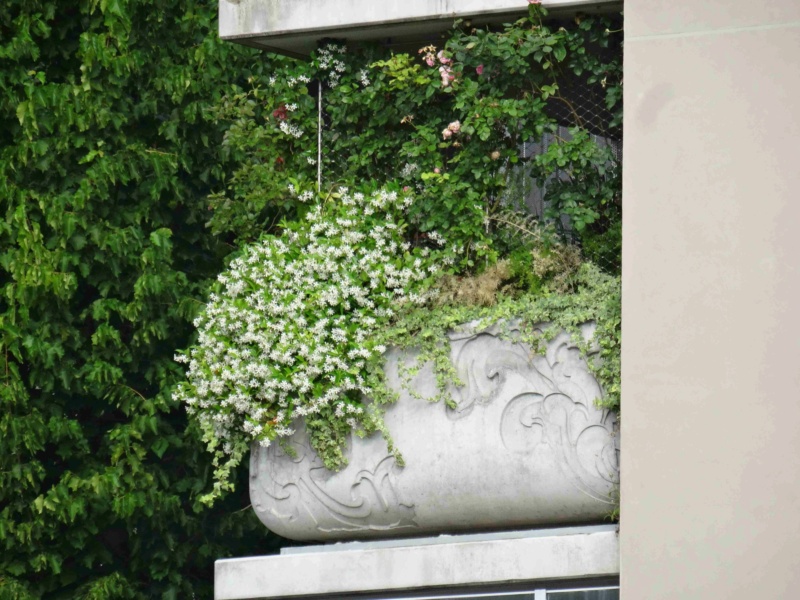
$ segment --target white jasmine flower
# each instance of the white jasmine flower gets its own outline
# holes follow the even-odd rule
[[[380,191],[368,196],[341,188],[338,204],[311,207],[303,224],[287,230],[281,238],[267,237],[246,249],[217,280],[221,290],[210,295],[206,311],[194,321],[199,330],[197,346],[175,359],[188,364],[187,381],[174,394],[214,437],[214,447],[230,453],[253,441],[267,447],[269,440],[293,435],[293,419],[317,413],[328,404],[341,424],[366,430],[374,427],[364,409],[353,399],[374,393],[361,374],[388,349],[374,340],[401,303],[422,303],[428,297],[420,282],[437,269],[430,249],[415,249],[402,238],[402,210],[408,199],[393,192]],[[313,200],[314,192],[289,184],[288,191],[305,202]],[[440,236],[431,231],[430,238],[439,244]],[[336,61],[330,57],[330,68],[336,71]],[[293,126],[282,122],[290,136]]]

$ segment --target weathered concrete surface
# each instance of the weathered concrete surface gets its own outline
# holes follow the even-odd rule
[[[411,39],[448,29],[455,18],[464,17],[505,20],[527,13],[526,0],[252,0],[219,0],[219,32],[221,37],[289,54],[306,55],[315,48],[318,39],[329,37],[354,40],[393,38],[395,42],[400,39]],[[546,0],[542,3],[550,9],[574,9],[589,10],[611,4],[621,5],[620,1],[598,0]]]
[[[624,600],[744,600],[748,599],[793,600],[800,597],[800,354],[800,220],[798,148],[800,137],[800,1],[776,0],[756,4],[743,0],[654,0],[625,3],[625,102],[623,263],[623,451],[621,560],[623,565],[621,589]]]
[[[440,586],[455,586],[615,576],[619,574],[618,536],[613,526],[600,526],[574,530],[551,530],[532,532],[528,536],[474,541],[468,536],[449,538],[445,542],[416,545],[409,539],[409,545],[381,548],[331,549],[284,555],[218,560],[215,565],[215,600],[268,599],[327,594],[340,599],[346,593],[421,589]]]
[[[394,355],[389,358],[387,372],[402,398],[386,410],[386,424],[407,465],[400,469],[380,436],[351,440],[348,466],[337,474],[327,470],[309,446],[301,426],[291,444],[298,456],[291,458],[275,444],[265,451],[255,446],[252,453],[250,494],[254,510],[269,529],[285,537],[301,540],[404,536],[582,522],[601,522],[610,511],[618,476],[616,416],[594,406],[601,390],[576,346],[564,331],[547,344],[543,355],[533,355],[528,347],[505,340],[489,331],[478,333],[470,331],[452,336],[451,357],[465,386],[451,391],[457,408],[416,398],[402,388],[398,379],[398,361],[411,359]],[[415,377],[412,388],[427,397],[435,395],[435,379],[429,367]]]

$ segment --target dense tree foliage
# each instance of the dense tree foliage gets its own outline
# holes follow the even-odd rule
[[[202,304],[208,279],[219,271],[231,247],[207,229],[209,193],[226,178],[228,156],[220,154],[222,132],[206,112],[236,81],[265,70],[265,55],[217,40],[214,0],[5,0],[0,7],[0,452],[0,598],[210,598],[213,560],[226,555],[268,550],[271,540],[246,507],[246,495],[228,498],[213,509],[201,509],[196,499],[210,484],[209,458],[169,392],[182,371],[173,361],[174,350],[189,343],[192,320]]]

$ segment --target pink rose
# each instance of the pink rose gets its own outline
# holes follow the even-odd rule
[[[425,60],[426,64],[430,67],[433,67],[435,63],[433,57],[429,55],[429,56],[425,58]]]
[[[448,125],[447,130],[451,131],[453,133],[459,133],[460,131],[461,125],[459,120],[452,122]]]
[[[447,58],[444,53],[445,52],[440,50],[437,54],[437,57],[442,64],[447,64],[451,62],[451,59]]]
[[[478,75],[482,75],[484,70],[484,68],[483,64],[480,65],[476,67],[476,72]]]
[[[442,132],[442,135],[444,139],[450,139],[453,133],[449,128],[445,128]]]
[[[446,66],[439,66],[439,70],[443,87],[447,87],[452,79],[454,79],[450,72],[450,68]]]
[[[441,173],[441,171],[439,167],[437,167],[434,169],[434,173],[439,174]]]

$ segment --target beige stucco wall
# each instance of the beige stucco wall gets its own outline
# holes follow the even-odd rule
[[[800,599],[800,0],[782,0],[760,3],[736,0],[630,0],[626,1],[623,300],[623,370],[621,571],[623,600]]]

